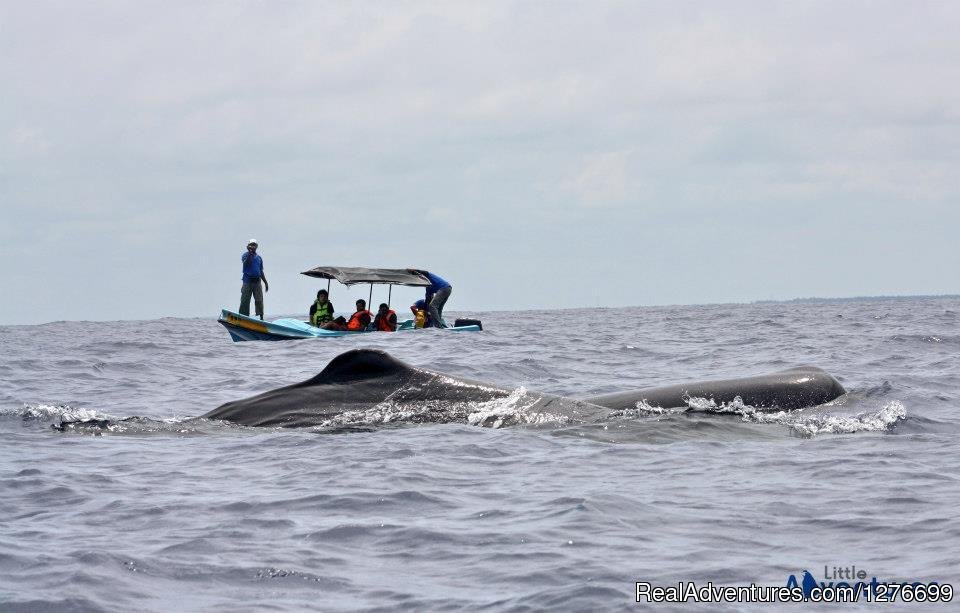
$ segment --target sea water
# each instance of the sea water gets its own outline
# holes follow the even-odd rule
[[[473,334],[436,331],[297,341],[233,343],[213,318],[112,322],[70,322],[0,327],[0,609],[48,611],[443,610],[623,610],[635,607],[635,582],[783,585],[806,570],[820,582],[832,568],[855,566],[882,580],[960,582],[960,298],[904,298],[724,305],[447,314],[482,317],[485,331]],[[411,364],[516,390],[504,400],[458,408],[457,424],[428,423],[401,407],[379,406],[342,417],[332,428],[297,430],[247,428],[192,419],[222,403],[309,378],[339,353],[359,346],[382,349]],[[642,404],[597,423],[579,424],[524,414],[526,390],[576,397],[696,380],[760,374],[803,364],[820,366],[840,379],[850,394],[826,406],[790,412],[762,412],[740,402],[718,406],[709,398],[691,398],[687,410],[665,410]],[[63,433],[51,428],[65,419],[137,419]],[[740,610],[729,603],[709,610]]]

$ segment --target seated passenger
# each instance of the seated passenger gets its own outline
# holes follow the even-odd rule
[[[332,321],[327,323],[320,326],[322,329],[338,331],[346,330],[347,319],[342,316],[338,316]]]
[[[352,331],[362,331],[367,329],[372,320],[372,315],[370,311],[366,309],[366,302],[362,299],[356,300],[356,311],[351,317],[346,325],[346,329]]]
[[[415,328],[425,328],[431,326],[427,303],[424,299],[419,299],[410,307],[415,319]]]
[[[317,300],[309,307],[309,320],[310,324],[316,327],[322,327],[323,325],[333,321],[334,307],[328,299],[328,293],[326,289],[322,289],[317,292]]]
[[[389,308],[389,305],[385,303],[380,303],[378,312],[374,321],[374,328],[379,331],[384,331],[393,332],[397,330],[397,316],[395,312]]]
[[[373,318],[371,313],[366,308],[366,301],[360,298],[356,303],[357,310],[352,315],[349,321],[342,317],[338,317],[334,320],[322,326],[322,329],[344,331],[364,331],[371,323]]]

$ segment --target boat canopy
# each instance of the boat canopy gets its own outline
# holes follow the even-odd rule
[[[425,287],[431,285],[430,281],[420,274],[412,273],[405,269],[389,269],[354,267],[333,267],[319,266],[300,273],[308,276],[326,279],[333,279],[344,285],[348,286],[361,283],[399,285]]]

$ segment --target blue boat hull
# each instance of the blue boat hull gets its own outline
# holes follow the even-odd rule
[[[375,331],[337,331],[320,329],[300,320],[289,318],[278,319],[268,322],[223,309],[218,322],[226,328],[234,342],[247,341],[269,341],[290,340],[312,338],[329,338],[371,333]],[[468,326],[450,327],[443,330],[457,332],[474,332],[482,330],[477,324]],[[406,320],[398,323],[398,332],[412,331],[416,329],[413,324],[413,320]]]

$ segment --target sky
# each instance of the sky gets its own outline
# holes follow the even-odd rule
[[[0,259],[4,264],[0,324],[208,316],[239,307],[241,256],[248,238],[258,238],[268,279],[267,316],[304,312],[321,284],[298,273],[317,265],[423,268],[451,281],[450,311],[735,302],[799,297],[960,293],[960,61],[960,2],[254,2],[57,2],[0,0]],[[367,291],[334,286],[332,301],[342,310]],[[420,295],[404,287],[393,294],[399,309]]]

